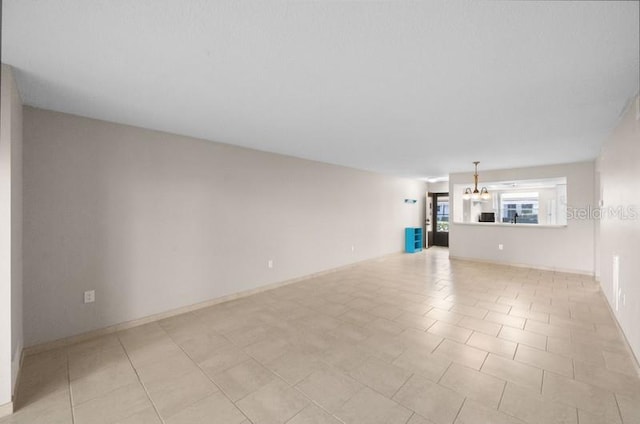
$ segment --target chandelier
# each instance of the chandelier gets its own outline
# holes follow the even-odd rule
[[[475,168],[474,177],[474,187],[473,192],[470,187],[466,188],[463,194],[463,199],[466,200],[470,200],[470,199],[475,201],[486,200],[490,199],[490,195],[486,187],[482,187],[482,189],[478,191],[478,167],[479,161],[474,161]]]

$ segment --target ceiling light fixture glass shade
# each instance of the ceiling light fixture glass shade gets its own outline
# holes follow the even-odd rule
[[[486,187],[482,187],[482,189],[478,191],[478,173],[477,169],[480,162],[478,161],[474,161],[475,168],[474,177],[474,187],[473,191],[468,186],[465,190],[462,196],[464,200],[472,200],[476,201],[485,200],[490,200],[491,196]]]

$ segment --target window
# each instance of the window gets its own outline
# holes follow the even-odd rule
[[[436,215],[436,219],[437,231],[442,232],[449,232],[449,197],[439,197],[437,203]]]
[[[561,225],[567,225],[567,177],[558,177],[532,180],[517,180],[493,182],[481,182],[479,186],[487,188],[491,198],[484,200],[463,200],[464,189],[470,185],[467,181],[453,184],[453,194],[451,215],[452,222],[469,223],[482,223],[489,226],[492,221],[498,224]]]
[[[500,200],[500,222],[509,223],[519,223],[538,224],[539,196],[538,192],[525,192],[521,193],[515,192],[505,192],[499,194]]]

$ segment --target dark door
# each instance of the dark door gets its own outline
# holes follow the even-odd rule
[[[432,193],[433,199],[433,244],[436,246],[441,246],[448,247],[449,229],[449,193]]]

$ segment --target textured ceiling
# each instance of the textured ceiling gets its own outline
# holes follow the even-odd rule
[[[375,171],[413,177],[437,176],[456,171],[472,171],[472,160],[482,160],[480,169],[499,168],[594,159],[602,142],[615,125],[626,102],[639,90],[639,2],[479,1],[373,1],[51,0],[4,0],[2,61],[15,67],[23,101],[29,105]]]

